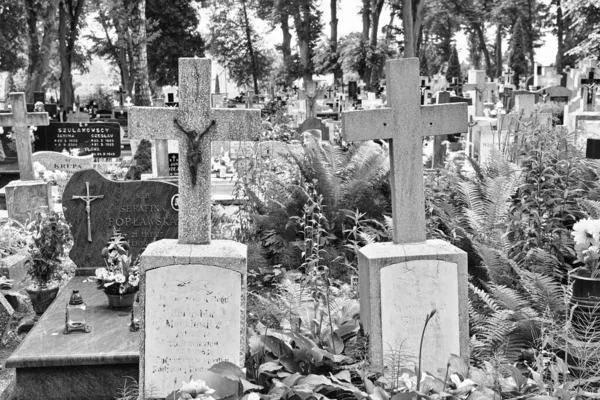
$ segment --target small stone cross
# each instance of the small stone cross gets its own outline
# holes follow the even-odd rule
[[[251,108],[253,107],[254,95],[255,94],[253,90],[248,90],[245,97],[246,103],[246,108]]]
[[[179,84],[180,96],[178,108],[134,107],[130,109],[128,124],[130,137],[138,139],[175,139],[179,141],[179,151],[183,156],[179,156],[179,244],[210,244],[211,228],[211,141],[250,140],[258,138],[261,124],[260,109],[229,109],[211,108],[210,103],[211,63],[210,59],[192,58],[179,58]],[[197,182],[193,182],[193,176],[197,176]]]
[[[449,86],[448,84],[448,88],[454,91],[457,97],[458,96],[462,96],[462,84],[459,83],[457,77],[453,77],[452,80],[452,82]]]
[[[127,92],[123,90],[122,86],[119,86],[119,91],[116,92],[119,97],[119,105],[122,107],[124,105],[124,101],[123,101],[125,93]]]
[[[420,101],[419,58],[387,60],[387,108],[358,111],[350,111],[342,113],[342,129],[345,140],[350,141],[381,139],[389,139],[390,169],[390,176],[392,196],[393,224],[393,241],[397,244],[422,242],[426,241],[425,222],[425,207],[423,173],[423,136],[453,134],[467,132],[467,105],[463,103],[421,106]]]
[[[473,100],[475,108],[475,116],[483,116],[483,103],[486,102],[492,101],[491,95],[497,88],[497,84],[492,82],[486,82],[486,76],[485,71],[475,70],[469,70],[469,83],[463,85],[463,91],[475,91],[476,93],[474,100]]]
[[[588,79],[581,79],[581,83],[583,91],[582,96],[585,100],[585,104],[589,105],[593,112],[595,105],[595,96],[598,84],[600,84],[600,79],[594,79],[594,70],[592,69],[588,74]]]
[[[30,136],[29,126],[45,126],[49,125],[49,118],[47,112],[39,112],[27,113],[26,108],[25,93],[12,93],[9,95],[12,106],[12,113],[0,114],[0,127],[8,127],[12,126],[14,137],[16,142],[16,146],[20,176],[20,180],[25,181],[31,181],[35,180],[32,158],[32,148]]]
[[[86,208],[88,228],[88,236],[87,240],[91,243],[92,242],[91,227],[91,202],[97,199],[102,199],[105,195],[101,195],[91,196],[90,193],[89,182],[86,182],[86,196],[72,196],[72,200],[83,200],[86,204]]]

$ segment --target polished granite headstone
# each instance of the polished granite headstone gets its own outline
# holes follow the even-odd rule
[[[178,237],[178,187],[170,183],[158,181],[110,181],[94,170],[84,170],[74,174],[65,189],[62,201],[65,218],[71,224],[74,244],[69,256],[77,266],[77,274],[93,275],[95,268],[105,265],[100,252],[116,229],[126,237],[131,247],[130,251],[134,260],[148,244],[161,239],[173,239]],[[86,202],[80,196],[98,197],[90,201],[89,227],[88,231],[88,214],[86,210]],[[87,193],[86,182],[90,187]]]
[[[137,377],[139,372],[139,332],[130,332],[131,308],[118,310],[109,309],[105,293],[98,289],[96,283],[84,277],[75,276],[61,291],[56,299],[6,362],[5,368],[16,368],[15,398],[32,400],[61,399],[82,399],[105,400],[114,399],[129,377]],[[86,321],[91,327],[91,333],[74,332],[68,335],[63,334],[65,323],[65,307],[74,289],[78,289],[87,306]]]
[[[121,154],[121,129],[119,123],[113,122],[102,122],[76,123],[68,122],[66,123],[52,123],[36,135],[35,148],[36,151],[50,151],[61,152],[65,150],[79,149],[81,154],[83,152],[93,154],[96,158],[105,157],[119,157]]]

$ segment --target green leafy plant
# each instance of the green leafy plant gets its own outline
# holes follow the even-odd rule
[[[67,247],[72,244],[72,237],[69,225],[62,216],[53,212],[49,214],[39,214],[33,222],[28,225],[28,229],[32,232],[32,242],[29,250],[31,261],[28,273],[38,286],[45,288],[50,281],[61,278],[61,269],[62,257],[65,255]]]
[[[0,225],[0,259],[13,255],[27,248],[28,244],[31,239],[31,235],[22,224],[17,221],[8,221]]]

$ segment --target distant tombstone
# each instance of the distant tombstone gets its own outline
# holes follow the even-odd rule
[[[458,96],[450,96],[449,101],[449,103],[467,103],[467,105],[471,106],[473,102],[473,99],[471,98],[462,97]]]
[[[57,104],[43,104],[44,111],[47,112],[51,120],[52,119],[57,120],[58,118],[58,108]],[[30,112],[34,112],[35,110],[35,104],[28,103],[27,106],[27,111]]]
[[[90,116],[87,112],[75,111],[69,111],[67,114],[67,121],[70,123],[86,123],[90,122]]]
[[[167,102],[170,103],[174,103],[175,101],[175,95],[172,91],[171,93],[167,93]]]
[[[179,154],[177,153],[169,153],[168,156],[168,161],[169,175],[172,176],[176,176],[178,175],[179,167]]]
[[[108,158],[119,157],[121,154],[121,129],[118,123],[102,122],[95,122],[86,124],[70,123],[52,123],[45,129],[45,135],[38,135],[38,139],[35,143],[36,150],[41,151],[49,151],[62,152],[65,150],[69,151],[75,149],[79,149],[80,153],[85,154],[91,153],[97,158]]]
[[[77,275],[93,275],[95,268],[103,266],[104,262],[101,252],[116,228],[128,239],[133,260],[144,250],[148,244],[160,239],[177,238],[178,232],[178,187],[171,183],[156,181],[112,181],[105,178],[97,171],[90,169],[75,173],[69,181],[64,191],[62,202],[65,219],[71,224],[74,243],[69,256],[77,266]],[[98,198],[89,202],[89,210],[85,210],[88,204],[82,197]]]
[[[298,130],[299,134],[309,130],[315,129],[321,131],[321,139],[329,141],[329,129],[327,125],[323,123],[323,121],[319,118],[308,118],[299,126]]]
[[[355,100],[357,99],[358,91],[358,85],[356,81],[350,81],[348,85],[348,95],[350,99]]]
[[[92,155],[84,156],[72,156],[56,152],[40,151],[32,154],[32,160],[39,163],[48,171],[58,171],[64,173],[66,175],[64,180],[57,180],[59,202],[70,178],[77,172],[87,169],[93,168],[94,159]]]
[[[570,99],[571,99],[573,95],[573,91],[570,90],[565,87],[561,86],[550,86],[552,87],[547,87],[540,90],[540,94],[544,94],[547,95],[548,101],[553,102],[559,102],[568,103]]]

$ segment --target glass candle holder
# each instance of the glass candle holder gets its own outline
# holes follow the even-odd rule
[[[86,312],[87,306],[79,293],[79,290],[73,290],[69,303],[66,305],[65,320],[65,327],[64,334],[69,334],[74,331],[81,331],[85,333],[91,332],[91,327],[86,322]]]

